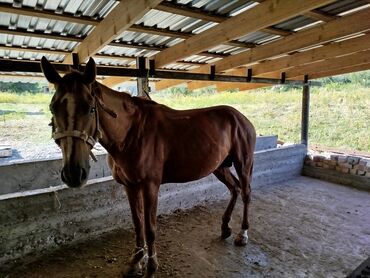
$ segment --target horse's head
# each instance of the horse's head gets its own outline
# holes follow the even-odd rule
[[[43,57],[41,63],[42,70],[47,80],[54,85],[56,91],[50,103],[50,110],[52,114],[52,136],[56,143],[61,148],[63,157],[63,167],[61,173],[61,180],[70,187],[80,187],[86,183],[89,173],[89,155],[93,146],[99,138],[100,134],[97,110],[97,98],[92,91],[92,85],[96,77],[96,68],[94,60],[91,57],[84,72],[72,71],[61,77],[55,69],[47,59]]]

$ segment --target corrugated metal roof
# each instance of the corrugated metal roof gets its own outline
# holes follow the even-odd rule
[[[96,58],[96,63],[108,65],[131,66],[135,64],[134,58],[140,56],[151,57],[157,54],[159,50],[147,49],[151,46],[164,48],[173,46],[182,41],[187,37],[207,31],[218,23],[152,9],[135,23],[141,26],[179,32],[183,35],[180,39],[173,34],[169,35],[138,32],[128,30],[116,37],[114,41],[146,46],[146,48],[109,45],[102,48],[99,52],[102,56]],[[58,53],[45,55],[52,61],[63,61],[64,55],[60,51],[66,51],[71,52],[79,42],[54,39],[49,39],[32,36],[32,32],[37,31],[52,34],[82,38],[89,34],[94,27],[90,24],[84,24],[45,18],[33,17],[0,12],[0,27],[12,30],[26,30],[30,32],[30,36],[8,34],[0,33],[0,46],[8,46],[59,51]],[[92,19],[102,20],[120,1],[108,0],[19,0],[15,1],[5,0],[0,0],[2,4],[6,3],[15,7],[26,7],[38,10],[53,11],[58,14],[82,16]],[[200,9],[214,15],[218,15],[226,17],[234,16],[259,4],[258,2],[247,0],[177,0],[168,2]],[[347,11],[368,4],[367,0],[352,1],[348,0],[339,0],[318,10],[334,16]],[[317,20],[304,16],[297,16],[271,27],[284,30],[293,31],[315,24]],[[262,31],[258,31],[244,36],[238,39],[239,42],[257,44],[265,44],[280,38],[282,36]],[[2,49],[0,53],[0,58],[38,60],[45,54],[26,51]],[[248,50],[245,48],[223,44],[211,48],[207,51],[214,53],[233,55]],[[187,62],[212,63],[221,59],[198,54],[190,56],[183,60]],[[190,70],[198,66],[192,64],[174,63],[166,67],[170,69]]]

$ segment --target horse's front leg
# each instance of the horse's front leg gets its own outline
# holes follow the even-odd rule
[[[155,246],[156,228],[156,215],[157,211],[158,199],[159,183],[150,182],[145,185],[143,189],[144,203],[145,234],[148,250],[148,257],[146,277],[154,277],[154,274],[158,268],[158,264],[156,250]]]
[[[135,230],[136,247],[131,257],[128,265],[124,272],[124,277],[142,275],[142,264],[145,257],[145,253],[144,226],[144,218],[143,201],[142,190],[135,186],[126,186],[126,191],[128,198],[132,214],[132,218]]]

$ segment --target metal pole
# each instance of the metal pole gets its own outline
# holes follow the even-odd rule
[[[308,135],[309,119],[309,115],[310,95],[310,88],[307,75],[305,75],[304,80],[303,90],[302,97],[302,105],[301,126],[301,143],[307,146],[308,144]]]

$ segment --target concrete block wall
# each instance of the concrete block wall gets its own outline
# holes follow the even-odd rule
[[[90,179],[86,187],[79,189],[71,189],[63,185],[59,185],[0,195],[0,269],[8,267],[27,254],[38,254],[43,251],[52,249],[62,245],[69,244],[122,227],[132,228],[131,217],[128,203],[122,186],[114,182],[111,176]],[[228,199],[229,195],[227,188],[212,175],[200,180],[188,183],[178,184],[165,184],[161,186],[158,213],[167,214],[179,208],[187,209],[205,201]],[[252,187],[256,188],[260,185],[289,179],[300,174],[306,152],[305,145],[295,145],[276,149],[270,149],[255,152],[255,163]]]
[[[328,153],[311,153],[306,156],[303,170],[303,174],[309,176],[341,184],[352,186],[361,189],[370,190],[370,158],[360,157],[362,156],[332,154]]]

